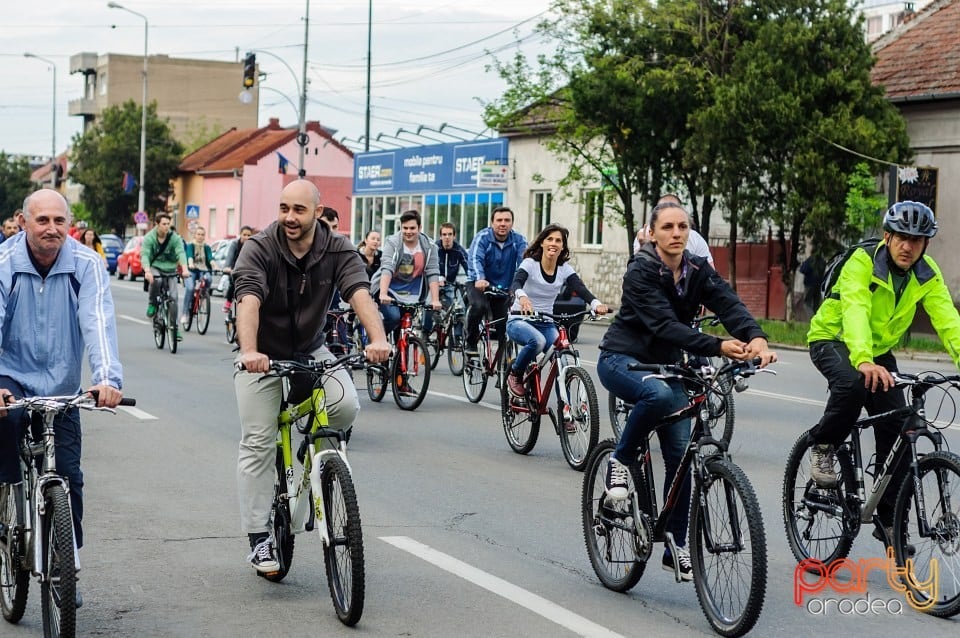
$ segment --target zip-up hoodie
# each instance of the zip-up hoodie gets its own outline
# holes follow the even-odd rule
[[[373,275],[370,287],[371,293],[375,299],[379,299],[381,278],[385,272],[393,274],[399,263],[400,258],[403,254],[403,242],[401,233],[397,233],[386,238],[383,244],[380,269]],[[439,271],[437,252],[437,246],[421,231],[418,236],[419,245],[424,255],[424,269],[422,275],[422,283],[419,298],[420,302],[426,300],[429,292],[429,284],[438,281]]]
[[[60,395],[78,392],[81,388],[82,360],[86,349],[93,385],[105,384],[122,389],[122,367],[119,359],[114,310],[108,275],[98,254],[69,237],[65,241],[50,271],[45,278],[41,278],[29,256],[25,233],[18,233],[0,245],[0,374],[17,379],[27,393],[35,395]]]
[[[523,259],[523,255],[527,246],[527,239],[518,232],[511,230],[502,246],[496,241],[492,227],[488,227],[476,234],[471,243],[468,255],[468,281],[486,280],[492,284],[506,289],[511,285],[515,273]]]
[[[282,227],[275,221],[245,242],[234,269],[236,299],[241,300],[246,295],[253,295],[261,301],[257,351],[275,359],[289,358],[296,353],[307,354],[320,347],[325,339],[322,331],[335,289],[339,290],[345,300],[349,301],[357,289],[367,286],[368,281],[363,262],[356,249],[345,236],[330,231],[325,223],[317,221],[312,248],[306,255],[302,271],[290,250]]]

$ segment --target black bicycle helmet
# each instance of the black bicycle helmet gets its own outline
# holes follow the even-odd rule
[[[893,233],[897,232],[909,235],[931,238],[937,234],[937,224],[933,212],[929,207],[922,203],[911,201],[902,201],[894,204],[888,209],[884,217],[883,224],[883,230]]]

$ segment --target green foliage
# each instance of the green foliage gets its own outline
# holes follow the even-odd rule
[[[866,162],[859,162],[847,179],[848,189],[846,199],[846,222],[842,236],[844,245],[857,241],[869,235],[877,234],[881,225],[882,215],[886,205],[886,199],[882,193],[877,190],[876,181],[876,176],[871,174],[869,166]]]
[[[73,138],[71,179],[83,185],[82,201],[90,212],[90,219],[97,228],[109,229],[122,236],[137,207],[139,185],[130,193],[124,193],[122,186],[122,172],[127,172],[139,180],[140,134],[142,113],[139,105],[131,100],[121,105],[104,109],[96,126]],[[181,144],[173,138],[169,125],[157,117],[155,102],[147,108],[145,206],[149,215],[163,208],[183,152]]]
[[[208,124],[205,116],[201,116],[190,120],[186,125],[184,133],[180,137],[183,141],[184,145],[183,156],[187,156],[221,135],[224,131],[224,127],[218,121],[212,126]]]
[[[19,209],[27,195],[35,189],[30,180],[31,171],[27,159],[22,157],[18,158],[12,157],[0,150],[0,222],[13,214],[15,210]]]

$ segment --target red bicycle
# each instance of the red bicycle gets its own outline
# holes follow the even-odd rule
[[[209,325],[211,304],[209,284],[205,276],[200,276],[195,286],[191,306],[183,325],[184,331],[189,331],[195,316],[198,334],[204,335],[207,331]]]
[[[388,380],[392,387],[394,399],[398,407],[404,410],[415,410],[422,402],[426,395],[429,383],[431,370],[429,352],[425,343],[414,331],[414,320],[423,305],[419,303],[413,304],[395,302],[401,313],[400,330],[391,359],[385,364],[367,364],[366,371],[369,397],[374,401],[380,401],[384,396]]]

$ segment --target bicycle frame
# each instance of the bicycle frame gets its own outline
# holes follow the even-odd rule
[[[548,411],[549,387],[554,386],[558,398],[562,399],[567,405],[571,404],[570,399],[559,380],[564,378],[564,373],[567,368],[579,366],[579,357],[577,351],[572,348],[568,336],[567,328],[562,323],[556,323],[559,333],[556,340],[532,365],[529,370],[525,372],[523,379],[525,385],[529,383],[533,386],[535,403],[534,407],[514,406],[518,412],[530,412],[534,409],[541,415],[546,415]],[[540,374],[543,369],[548,370],[545,377]],[[543,368],[543,363],[547,363],[549,367]],[[572,362],[568,361],[572,356]]]
[[[414,318],[420,308],[420,304],[397,304],[401,311],[400,328],[400,334],[396,344],[397,355],[400,359],[401,370],[406,371],[410,371],[408,356],[407,339],[413,332],[413,328]],[[413,369],[411,372],[415,375],[419,373],[419,369],[420,361],[414,361]]]
[[[199,313],[200,303],[204,294],[209,294],[206,277],[201,275],[198,280],[194,289],[191,309],[191,313],[196,316]]]

